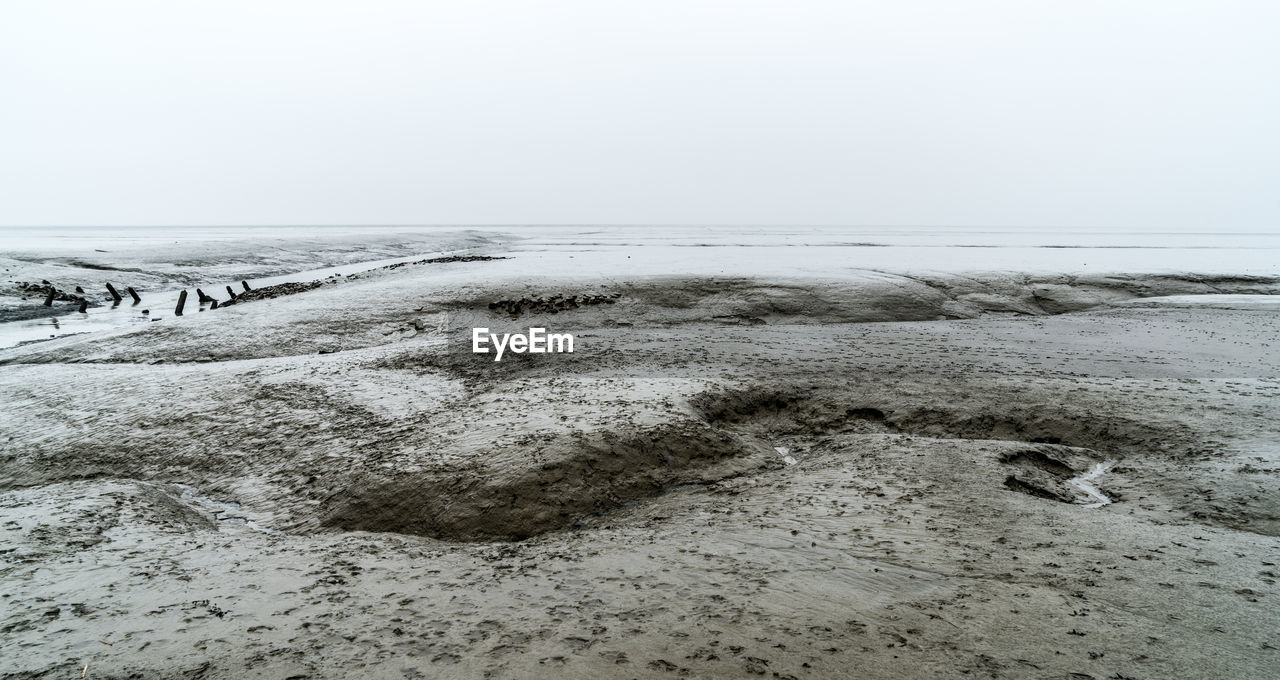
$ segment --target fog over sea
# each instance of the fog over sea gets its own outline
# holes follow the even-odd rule
[[[362,242],[430,240],[431,235],[469,231],[514,240],[527,252],[581,251],[585,252],[643,254],[642,263],[655,274],[722,268],[738,273],[777,273],[801,262],[778,260],[779,252],[753,256],[745,249],[754,248],[799,253],[805,266],[830,265],[837,271],[844,266],[870,266],[895,270],[989,271],[994,270],[1086,272],[1141,270],[1266,275],[1280,272],[1280,230],[1220,230],[1024,228],[988,227],[564,225],[445,225],[423,226],[296,225],[290,226],[0,227],[0,254],[46,258],[69,257],[132,260],[140,254],[170,249],[176,258],[184,244],[206,250],[219,243],[240,244],[252,240],[274,245],[286,241],[347,243],[357,252]],[[705,254],[681,255],[680,248],[719,248],[710,263]],[[591,262],[581,262],[585,274],[609,273],[616,270],[586,271]],[[963,251],[969,248],[983,249],[975,254]]]

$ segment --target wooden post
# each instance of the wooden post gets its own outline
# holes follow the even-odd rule
[[[187,292],[184,288],[180,293],[175,311],[175,316],[181,316],[183,313],[183,308],[184,308],[187,296]]]
[[[127,292],[130,294],[134,301],[134,304],[137,304],[141,302],[140,296],[136,292],[132,287],[127,287]]]
[[[78,311],[81,313],[86,313],[87,309],[87,299],[81,298],[79,307]]]
[[[109,282],[105,285],[112,296],[116,304],[120,303],[122,299],[121,295],[117,291]]]
[[[75,291],[78,294],[83,295],[84,291],[81,286],[76,286]]]
[[[44,306],[51,307],[53,301],[56,294],[56,289],[51,288],[44,302]]]
[[[251,292],[251,290],[249,286],[246,281],[241,281],[244,291],[245,292]]]
[[[210,298],[211,302],[211,307],[209,309],[214,310],[218,309],[219,305],[218,301],[215,299]]]
[[[196,290],[198,302],[202,304],[208,302],[210,298],[204,293],[203,293],[202,289],[197,288]]]
[[[232,288],[228,285],[226,286],[226,290],[229,296],[232,301],[236,300],[237,297],[235,293]]]

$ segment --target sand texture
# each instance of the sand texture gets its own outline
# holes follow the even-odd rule
[[[1280,670],[1280,315],[1251,299],[1277,292],[1277,279],[1256,275],[885,272],[870,268],[808,276],[527,274],[532,254],[491,242],[470,252],[511,258],[389,266],[222,308],[0,350],[0,677],[5,678],[661,678],[1267,678]],[[485,356],[470,353],[471,327],[507,332],[537,326],[576,335],[574,354]]]

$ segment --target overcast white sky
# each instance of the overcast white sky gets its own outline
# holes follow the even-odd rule
[[[547,0],[415,2],[6,0],[0,7],[0,224],[723,223],[1155,227],[1268,230],[1280,227],[1280,1],[1073,0],[818,2],[799,0]]]

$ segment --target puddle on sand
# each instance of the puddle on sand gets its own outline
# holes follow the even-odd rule
[[[1084,505],[1085,508],[1099,508],[1110,504],[1114,502],[1092,483],[1113,467],[1115,461],[1107,460],[1095,464],[1086,472],[1069,479],[1068,483],[1080,490],[1092,498],[1093,502]]]
[[[180,499],[203,507],[213,512],[215,519],[222,523],[240,525],[252,530],[276,536],[283,535],[282,532],[262,526],[245,516],[239,503],[218,501],[198,494],[195,488],[184,484],[174,483],[171,485],[180,490]]]

